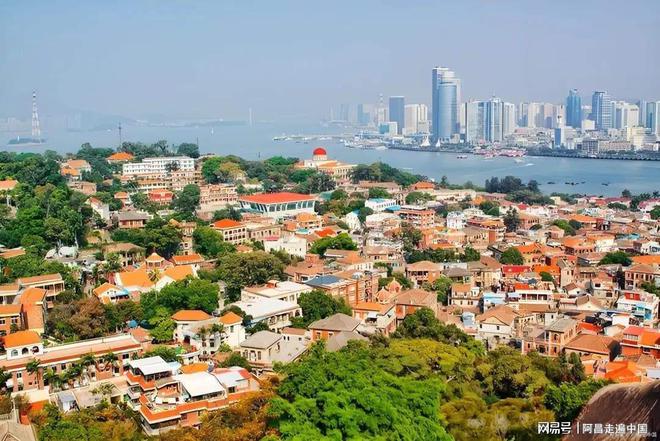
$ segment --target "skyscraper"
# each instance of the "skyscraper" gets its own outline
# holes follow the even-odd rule
[[[651,133],[660,136],[660,101],[647,103],[647,116],[648,126],[651,130]]]
[[[464,108],[466,125],[466,142],[470,143],[489,142],[501,142],[505,134],[505,127],[512,132],[511,123],[515,126],[514,105],[510,103],[505,103],[499,98],[494,97],[487,101],[471,101],[465,104]],[[505,121],[505,114],[507,119],[509,121]]]
[[[448,68],[442,67],[434,67],[432,71],[432,131],[434,139],[444,141],[451,139],[453,135],[458,134],[460,129],[459,124],[460,84],[460,80],[455,77],[455,73]]]
[[[592,97],[592,111],[591,118],[595,123],[596,130],[607,130],[613,127],[611,98],[607,92],[603,91],[595,91]]]
[[[566,125],[575,128],[580,128],[582,120],[582,107],[581,98],[576,88],[569,91],[569,94],[566,100],[566,117],[565,121]]]
[[[516,128],[516,106],[512,103],[505,102],[503,104],[502,127],[502,131],[503,137],[513,133]]]
[[[503,123],[502,119],[503,115],[503,102],[498,98],[493,97],[492,99],[484,102],[485,110],[485,122],[484,127],[485,131],[484,136],[485,140],[492,142],[501,142],[503,138]]]
[[[402,135],[405,124],[405,98],[402,96],[391,96],[389,99],[389,121],[397,122],[397,133]]]

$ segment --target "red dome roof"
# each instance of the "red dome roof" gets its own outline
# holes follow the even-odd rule
[[[322,147],[318,147],[314,149],[313,154],[314,155],[327,155],[327,151]]]

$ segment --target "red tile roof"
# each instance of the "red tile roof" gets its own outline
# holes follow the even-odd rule
[[[312,200],[315,198],[309,195],[295,193],[289,192],[280,192],[278,193],[265,193],[246,196],[242,196],[239,200],[243,201],[267,204],[280,203],[303,201]]]
[[[4,338],[4,344],[5,348],[15,347],[20,346],[24,346],[32,344],[41,343],[41,338],[37,332],[27,330],[29,331],[20,331],[6,335]]]
[[[172,315],[172,319],[176,321],[201,321],[206,320],[211,318],[211,316],[205,312],[201,310],[181,310]]]
[[[223,229],[234,228],[242,226],[242,223],[234,220],[228,219],[222,219],[217,221],[212,224],[213,227],[219,229]]]

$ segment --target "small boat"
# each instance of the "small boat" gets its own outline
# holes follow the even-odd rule
[[[524,163],[524,160],[520,158],[516,158],[515,160],[514,158],[514,162],[519,163]]]
[[[609,182],[604,182],[600,185],[607,186],[609,185]]]
[[[459,159],[466,159],[469,157],[466,155],[457,155],[456,158]]]
[[[548,181],[547,184],[549,185],[553,185],[556,183],[553,181]]]

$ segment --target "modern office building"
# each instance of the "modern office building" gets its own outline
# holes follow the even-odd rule
[[[504,137],[511,134],[515,131],[516,127],[516,107],[513,103],[503,102],[502,129],[502,133]]]
[[[569,94],[566,100],[566,112],[565,125],[575,128],[580,128],[582,120],[582,104],[580,95],[578,93],[577,89],[573,89],[569,91]]]
[[[613,124],[614,128],[621,129],[636,127],[639,123],[639,108],[637,105],[621,101],[613,102],[613,117],[614,119]]]
[[[406,104],[404,110],[405,114],[404,119],[404,128],[402,133],[408,135],[427,132],[428,128],[428,107],[423,104]]]
[[[648,128],[647,123],[647,106],[648,104],[646,100],[640,100],[636,103],[639,109],[639,119],[638,124],[640,127],[644,127]]]
[[[436,140],[444,141],[449,140],[460,131],[459,120],[460,96],[460,80],[456,77],[454,72],[444,67],[435,67],[432,71],[432,118],[431,122],[433,137]]]
[[[647,127],[651,129],[651,133],[660,136],[660,101],[656,101],[647,103]]]
[[[405,124],[405,97],[401,96],[391,96],[389,99],[389,120],[397,123],[397,133],[402,135]]]
[[[612,109],[611,98],[607,92],[603,91],[595,91],[592,96],[592,111],[591,118],[595,123],[596,130],[606,130],[613,127]]]
[[[505,104],[507,104],[507,114],[510,114],[512,109],[516,109],[514,105],[509,103],[505,103],[500,99],[494,97],[487,101],[472,101],[465,104],[466,138],[466,142],[470,143],[487,142],[502,142],[504,135],[504,126],[512,124],[510,120],[515,118],[508,115],[509,121],[505,123],[504,118],[504,113]],[[511,130],[508,126],[506,130]]]

